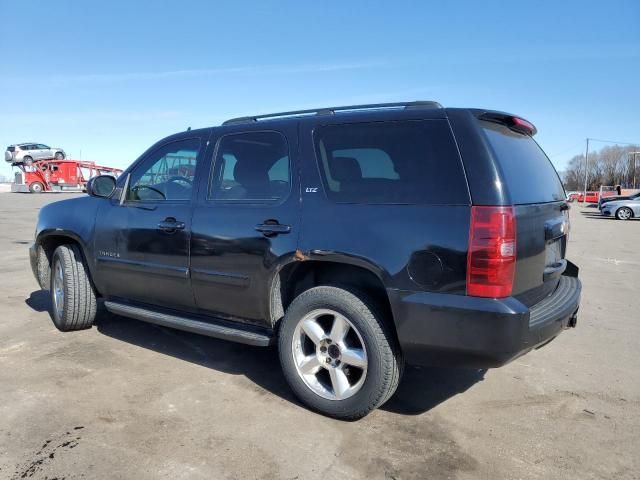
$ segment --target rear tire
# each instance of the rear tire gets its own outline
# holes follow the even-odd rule
[[[64,153],[60,152],[56,152],[54,158],[57,160],[63,160],[65,157]]]
[[[44,187],[42,183],[38,182],[34,182],[29,185],[29,189],[31,193],[38,194],[43,192],[44,191]]]
[[[50,289],[52,308],[51,314],[55,326],[62,331],[68,331],[85,329],[91,327],[95,318],[97,307],[96,296],[90,280],[87,268],[79,248],[76,244],[58,246],[53,255],[50,279]]]
[[[23,157],[23,164],[29,166],[31,166],[33,162],[33,160],[31,156],[27,156]]]
[[[621,207],[616,211],[615,215],[618,220],[628,220],[632,218],[633,218],[633,212],[630,208],[626,207]]]
[[[318,286],[303,292],[291,303],[282,321],[279,332],[279,355],[285,378],[297,397],[310,408],[330,417],[348,420],[355,420],[363,417],[387,401],[396,390],[401,377],[403,360],[395,335],[385,323],[375,303],[362,294],[331,286]]]

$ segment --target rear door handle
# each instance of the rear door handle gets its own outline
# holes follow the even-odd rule
[[[276,223],[265,223],[256,225],[255,229],[260,232],[267,236],[271,236],[279,234],[285,234],[291,232],[291,226],[287,225],[284,225]]]
[[[173,233],[178,230],[184,230],[185,226],[184,222],[178,222],[174,217],[169,217],[159,223],[158,226],[159,229],[168,233]]]

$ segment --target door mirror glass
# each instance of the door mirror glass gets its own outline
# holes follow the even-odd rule
[[[108,198],[112,195],[115,190],[116,184],[116,178],[110,175],[101,175],[92,178],[88,181],[86,186],[87,192],[90,196]]]

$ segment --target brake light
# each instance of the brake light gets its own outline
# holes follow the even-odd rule
[[[473,296],[497,298],[510,296],[512,291],[516,258],[516,235],[515,212],[513,207],[499,206],[472,206],[471,211],[471,218],[467,264],[467,294]]]
[[[520,131],[528,135],[532,136],[536,134],[537,130],[534,125],[530,122],[526,120],[519,117],[511,117],[512,125],[512,129]]]

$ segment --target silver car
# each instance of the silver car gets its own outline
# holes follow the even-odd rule
[[[631,199],[611,201],[603,204],[601,211],[602,214],[606,216],[613,216],[620,220],[627,220],[640,217],[640,197]]]
[[[62,148],[53,148],[43,144],[31,143],[22,143],[9,146],[5,153],[5,161],[14,164],[21,164],[30,165],[33,161],[54,159],[59,160],[65,159],[66,155]]]

